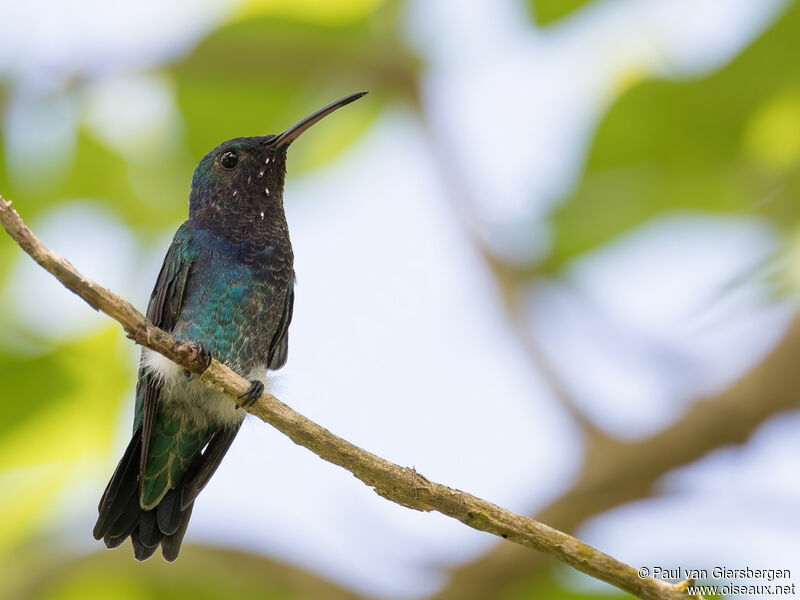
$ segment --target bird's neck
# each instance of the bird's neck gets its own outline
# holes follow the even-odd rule
[[[268,202],[257,203],[245,201],[238,203],[228,202],[224,207],[211,204],[191,214],[189,221],[194,227],[207,231],[217,239],[236,245],[246,245],[254,253],[266,248],[283,246],[289,243],[288,228],[281,198],[275,198]]]

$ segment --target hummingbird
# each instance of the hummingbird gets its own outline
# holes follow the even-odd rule
[[[240,399],[244,408],[255,402],[264,391],[267,371],[280,369],[287,361],[289,325],[292,319],[295,279],[292,248],[283,206],[283,194],[288,146],[309,128],[338,109],[366,95],[358,91],[325,106],[278,135],[236,138],[223,142],[203,157],[193,174],[189,203],[189,218],[178,229],[167,252],[148,305],[147,316],[152,323],[181,339],[199,344],[206,359],[212,356],[252,382]],[[101,498],[93,535],[110,549],[119,546],[130,536],[136,560],[146,560],[161,546],[164,559],[171,562],[177,558],[197,496],[215,472],[244,421],[245,412],[219,392],[203,386],[198,378],[153,350],[143,348],[139,365],[133,435]]]

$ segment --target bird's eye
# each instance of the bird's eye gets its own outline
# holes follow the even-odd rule
[[[238,155],[233,151],[230,150],[223,153],[220,157],[219,161],[222,167],[226,169],[232,169],[237,165],[238,161]]]

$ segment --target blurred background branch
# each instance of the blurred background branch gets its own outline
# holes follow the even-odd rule
[[[669,471],[699,459],[707,453],[721,446],[745,443],[752,433],[769,418],[800,408],[800,373],[796,367],[800,349],[800,320],[795,319],[785,337],[760,364],[729,388],[715,396],[698,400],[677,422],[652,437],[633,442],[587,439],[583,468],[571,489],[538,512],[535,517],[565,531],[575,531],[586,519],[625,503],[636,501],[658,493],[657,482]],[[483,598],[496,594],[530,576],[533,566],[531,558],[509,545],[501,545],[478,561],[455,570],[446,589],[436,596],[437,600]]]

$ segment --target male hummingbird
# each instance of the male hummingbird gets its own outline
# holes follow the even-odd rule
[[[287,147],[305,131],[332,112],[366,95],[365,91],[345,96],[312,114],[279,135],[235,138],[222,143],[201,159],[192,179],[188,219],[180,226],[167,253],[148,305],[147,316],[154,324],[181,339],[199,343],[205,352],[252,381],[242,405],[253,403],[263,392],[267,370],[279,369],[286,362],[294,296],[293,254],[283,207],[283,195]],[[164,558],[170,562],[177,557],[195,499],[216,470],[241,426],[245,413],[219,392],[203,386],[198,379],[158,353],[145,348],[142,352],[137,383],[133,436],[101,499],[94,537],[113,549],[130,536],[136,559],[145,560],[161,545]]]

